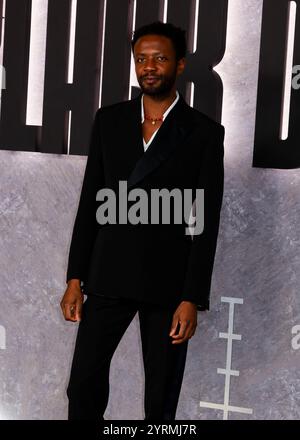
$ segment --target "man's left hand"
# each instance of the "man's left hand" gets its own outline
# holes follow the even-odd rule
[[[169,334],[173,339],[172,344],[179,344],[184,342],[189,339],[194,335],[197,325],[197,308],[196,304],[189,301],[182,301],[177,308],[173,316],[172,326]],[[178,324],[179,326],[179,333],[175,334]]]

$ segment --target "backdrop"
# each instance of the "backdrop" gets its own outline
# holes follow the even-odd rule
[[[190,341],[185,372],[177,414],[177,419],[300,419],[300,279],[299,275],[300,201],[299,141],[296,104],[300,93],[295,82],[291,85],[291,68],[297,64],[297,47],[289,49],[288,40],[296,40],[300,13],[297,2],[278,1],[278,9],[270,16],[270,1],[254,0],[209,2],[205,1],[90,1],[88,10],[83,1],[7,0],[0,3],[2,15],[0,59],[2,84],[0,131],[0,246],[0,419],[67,419],[67,401],[66,391],[78,324],[64,321],[59,304],[66,287],[65,278],[70,241],[85,167],[88,136],[95,110],[100,106],[126,99],[136,94],[137,86],[130,59],[129,36],[134,27],[158,18],[188,27],[190,68],[179,85],[188,103],[217,119],[225,126],[225,185],[219,237],[212,284],[210,312],[198,312],[197,332]],[[143,394],[144,378],[138,320],[137,314],[112,358],[110,397],[105,419],[144,419]],[[282,48],[270,43],[273,28],[282,23]],[[282,58],[274,60],[283,47]],[[17,5],[18,14],[12,13]]]

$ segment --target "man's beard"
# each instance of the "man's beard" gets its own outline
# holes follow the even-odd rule
[[[150,96],[154,98],[163,98],[166,96],[168,96],[173,87],[176,80],[176,72],[171,76],[155,75],[147,74],[149,75],[144,75],[138,79],[139,84],[142,92],[145,94]],[[156,84],[152,85],[147,84],[143,82],[146,77],[149,76],[153,76],[159,80],[160,80],[160,84],[157,86]]]

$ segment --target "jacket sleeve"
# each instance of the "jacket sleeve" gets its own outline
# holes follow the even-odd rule
[[[79,203],[75,220],[73,230],[69,252],[68,264],[66,278],[66,282],[73,278],[80,279],[83,284],[87,277],[88,273],[90,259],[95,239],[100,226],[97,222],[96,217],[96,192],[104,186],[104,176],[100,136],[100,113],[101,109],[98,109],[95,115],[90,136],[88,154]]]
[[[197,306],[197,310],[209,310],[209,301],[211,281],[219,227],[220,213],[222,204],[224,183],[224,148],[223,144],[225,131],[223,125],[217,125],[218,129],[211,142],[208,142],[204,151],[201,163],[197,188],[204,189],[204,227],[201,234],[193,235],[191,249],[188,260],[182,300],[194,302]]]

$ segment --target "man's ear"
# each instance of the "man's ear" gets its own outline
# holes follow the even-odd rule
[[[183,72],[185,68],[186,59],[184,58],[182,58],[177,61],[177,75],[181,75]]]

